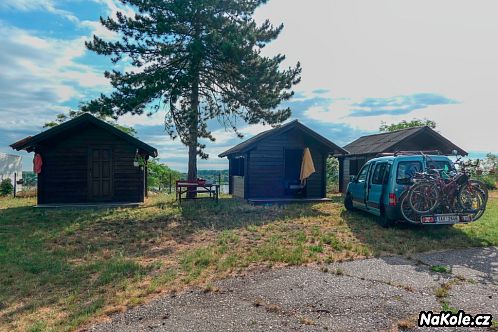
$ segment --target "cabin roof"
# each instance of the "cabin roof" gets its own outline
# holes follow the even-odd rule
[[[334,154],[347,154],[348,152],[344,149],[338,146],[326,138],[312,130],[298,121],[299,120],[293,120],[293,121],[272,129],[262,132],[222,153],[218,156],[221,158],[231,155],[245,152],[251,149],[256,145],[262,140],[270,137],[276,135],[280,134],[292,129],[297,128],[325,146]]]
[[[82,115],[40,133],[34,136],[29,136],[10,145],[14,149],[18,151],[25,150],[29,152],[34,150],[34,149],[38,144],[59,134],[74,129],[80,125],[86,123],[91,123],[119,137],[138,148],[144,151],[154,158],[159,154],[156,149],[140,140],[107,123],[97,118],[90,114],[86,113]]]
[[[379,153],[394,152],[393,149],[396,145],[401,143],[420,134],[424,134],[428,135],[436,141],[440,147],[438,150],[445,154],[451,154],[451,151],[457,150],[460,155],[467,155],[467,152],[460,148],[450,141],[428,126],[424,126],[420,127],[416,127],[398,130],[396,131],[363,136],[343,147],[352,155],[375,154]]]

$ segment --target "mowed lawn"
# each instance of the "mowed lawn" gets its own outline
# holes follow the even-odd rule
[[[162,293],[179,291],[188,286],[198,286],[212,292],[212,280],[262,266],[277,266],[307,264],[325,264],[330,262],[390,254],[410,255],[415,252],[442,249],[498,245],[498,192],[492,192],[485,216],[474,224],[451,227],[419,227],[402,225],[389,229],[379,227],[373,216],[359,212],[348,212],[343,208],[340,196],[334,196],[334,203],[274,207],[256,207],[226,198],[217,205],[206,201],[189,202],[180,207],[168,196],[151,196],[143,207],[137,208],[106,210],[44,210],[32,208],[35,199],[0,199],[0,331],[63,331],[72,330],[111,314],[142,303]]]

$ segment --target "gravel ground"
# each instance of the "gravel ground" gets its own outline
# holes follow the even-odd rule
[[[416,327],[416,319],[421,310],[441,311],[443,301],[470,314],[484,313],[491,314],[498,320],[498,248],[492,247],[419,254],[409,258],[397,257],[387,257],[332,264],[324,267],[297,267],[253,273],[247,276],[228,279],[215,283],[217,291],[207,293],[199,289],[193,289],[178,295],[165,297],[148,304],[114,316],[107,322],[91,327],[89,331],[286,331],[375,331],[380,330],[399,331],[415,331],[430,330]],[[442,265],[451,267],[451,273],[432,272],[433,265]],[[447,294],[442,297],[436,297],[436,291],[443,285],[447,285]],[[442,328],[440,332],[454,329]],[[475,331],[486,331],[482,328]]]

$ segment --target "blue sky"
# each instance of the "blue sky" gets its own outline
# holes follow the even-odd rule
[[[498,84],[498,45],[490,41],[495,40],[498,23],[494,15],[498,10],[497,2],[484,0],[477,2],[445,0],[436,1],[354,0],[318,0],[298,1],[272,0],[255,13],[258,21],[268,18],[275,24],[284,23],[285,27],[281,37],[263,51],[268,55],[283,53],[287,55],[286,66],[301,61],[303,68],[303,80],[296,88],[296,96],[287,103],[293,110],[292,119],[298,119],[338,144],[344,145],[362,135],[376,132],[382,121],[390,123],[417,118],[429,118],[436,121],[440,132],[477,158],[488,152],[498,153],[498,102],[496,91]],[[52,120],[59,113],[68,111],[110,89],[103,75],[104,70],[114,68],[109,60],[86,50],[83,42],[95,34],[109,38],[117,37],[98,24],[99,16],[114,15],[119,10],[131,13],[132,9],[122,7],[117,0],[1,0],[0,5],[0,110],[0,152],[15,153],[7,146],[16,140],[41,132],[43,123]],[[185,171],[187,163],[187,150],[180,142],[171,140],[164,132],[162,112],[149,117],[124,116],[118,122],[136,127],[140,138],[158,148],[161,160],[176,169]],[[199,161],[199,168],[222,169],[227,167],[226,161],[217,157],[219,153],[241,141],[235,134],[226,131],[215,120],[209,125],[218,141],[208,144],[209,161]],[[240,122],[240,131],[248,138],[266,129],[262,125],[249,126]],[[32,156],[24,154],[25,169],[30,169]]]

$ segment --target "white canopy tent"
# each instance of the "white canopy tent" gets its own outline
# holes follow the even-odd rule
[[[7,178],[11,179],[12,184],[14,185],[15,181],[18,181],[22,179],[22,157],[20,156],[13,155],[0,153],[0,181],[1,181]],[[18,192],[22,189],[20,185],[16,185],[16,191]]]

